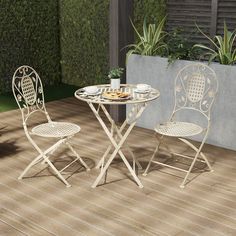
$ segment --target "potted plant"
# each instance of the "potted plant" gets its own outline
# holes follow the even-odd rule
[[[119,89],[120,87],[120,79],[123,73],[124,69],[125,68],[116,67],[118,68],[114,68],[110,70],[108,76],[110,79],[110,85],[112,89]]]

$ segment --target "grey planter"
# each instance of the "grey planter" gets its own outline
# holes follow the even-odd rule
[[[159,89],[161,95],[158,100],[151,102],[140,119],[138,121],[136,125],[144,128],[153,129],[157,123],[165,121],[170,117],[174,104],[174,80],[179,70],[184,67],[184,66],[195,62],[180,60],[168,66],[167,58],[146,56],[132,55],[128,58],[127,71],[127,83],[135,84],[140,83],[145,83],[149,84],[153,87]],[[216,73],[219,83],[219,89],[212,112],[212,126],[207,141],[207,143],[226,148],[236,150],[236,70],[236,66],[219,65],[217,62],[210,65]],[[191,117],[187,113],[185,119]],[[127,113],[130,108],[127,106]]]

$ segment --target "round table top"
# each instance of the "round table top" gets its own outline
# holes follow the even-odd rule
[[[103,95],[104,92],[109,92],[116,91],[118,90],[112,89],[111,90],[110,84],[106,84],[102,85],[95,85],[99,88],[97,93],[93,95],[89,94],[86,93],[84,88],[78,89],[74,94],[76,98],[83,101],[100,104],[110,104],[108,105],[115,104],[128,104],[143,103],[151,101],[156,99],[160,96],[160,92],[157,89],[151,88],[146,92],[142,92],[137,91],[136,86],[137,85],[125,84],[121,84],[119,91],[129,93],[130,95],[128,98],[124,99],[116,100],[104,98]]]

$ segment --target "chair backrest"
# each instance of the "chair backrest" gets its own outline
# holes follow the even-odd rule
[[[12,90],[17,103],[21,111],[22,116],[23,120],[23,124],[25,124],[28,118],[34,113],[38,111],[44,113],[49,121],[51,117],[49,117],[45,107],[44,98],[43,88],[41,80],[39,76],[35,70],[32,67],[24,65],[25,66],[20,66],[15,72],[13,76],[12,83]]]
[[[204,115],[209,121],[211,108],[215,98],[218,88],[218,83],[216,75],[214,71],[208,66],[204,64],[200,63],[196,63],[194,64],[188,65],[181,69],[177,75],[175,82],[175,105],[173,113],[175,113],[180,110],[185,109],[192,109],[198,111]]]

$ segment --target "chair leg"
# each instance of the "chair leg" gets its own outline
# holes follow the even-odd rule
[[[150,160],[146,168],[144,174],[143,172],[143,176],[147,176],[148,171],[154,158],[158,152],[159,150],[159,148],[161,144],[163,137],[162,135],[160,138],[160,140],[151,158],[150,159]]]
[[[203,158],[207,165],[211,173],[212,172],[214,171],[210,164],[208,160],[204,154],[205,153],[200,152],[201,157]]]
[[[18,179],[22,179],[25,174],[27,173],[30,168],[36,164],[42,159],[44,160],[41,162],[45,164],[47,159],[49,158],[46,155],[55,149],[62,143],[65,141],[63,139],[59,141],[52,146],[48,148],[48,149],[43,152],[30,137],[29,138],[28,136],[29,140],[35,148],[40,154],[29,164],[18,178]]]
[[[71,186],[65,179],[60,172],[56,168],[49,159],[50,158],[46,155],[49,154],[56,149],[63,143],[65,142],[65,139],[61,139],[56,143],[43,152],[36,144],[31,138],[30,136],[27,136],[29,140],[35,148],[40,154],[28,165],[19,177],[18,179],[22,179],[23,177],[30,168],[34,165],[41,161],[41,159],[43,159],[43,163],[47,163],[53,170],[61,181],[67,186],[65,187],[71,187]]]
[[[48,152],[46,151],[44,152],[47,156],[52,155],[57,149],[57,145],[56,147],[52,149],[52,150]],[[45,165],[43,164],[46,164],[46,160],[43,159],[41,163],[41,164]],[[49,157],[48,156],[48,158],[49,158]]]
[[[206,135],[203,140],[200,146],[197,150],[196,154],[193,160],[187,173],[185,176],[184,180],[183,181],[180,186],[180,188],[184,188],[185,186],[185,182],[186,184],[187,179],[193,168],[195,163],[196,163],[197,159],[198,158],[200,153],[201,153],[202,148],[205,142],[206,138],[207,135]]]
[[[178,139],[180,140],[186,144],[191,148],[197,152],[198,152],[198,148],[192,144],[192,143],[185,139],[181,138]],[[199,153],[204,160],[208,167],[211,172],[213,172],[213,170],[207,158],[204,154],[204,153],[201,152]]]
[[[23,176],[27,173],[29,169],[40,161],[40,159],[42,159],[43,154],[38,155],[31,163],[28,164],[28,165],[21,174],[18,178],[19,180],[23,178]]]
[[[89,171],[90,169],[87,165],[79,155],[70,144],[69,142],[66,142],[66,144],[76,157],[77,157],[76,160],[79,160],[81,163],[86,169],[86,171]]]
[[[63,180],[62,181],[66,186],[67,187],[71,187],[71,186],[65,179],[62,175],[51,162],[45,155],[45,159],[46,161],[49,165],[54,171],[59,178],[59,179]]]
[[[143,172],[143,176],[147,176],[147,174],[153,160],[157,153],[159,149],[159,145],[158,145],[155,150],[146,168],[144,174]]]
[[[192,169],[193,168],[196,161],[199,155],[199,153],[198,151],[194,158],[188,171],[187,174],[186,174],[184,179],[180,186],[180,188],[185,188],[185,184],[190,173],[191,173]]]

